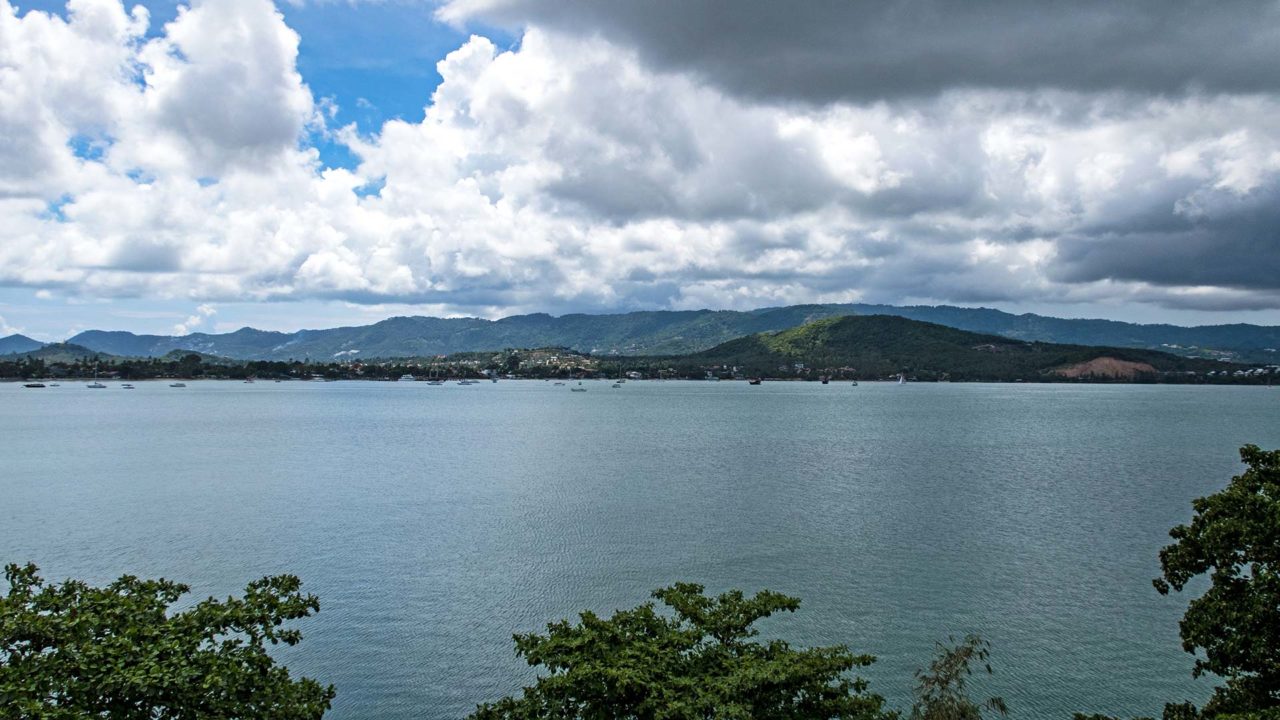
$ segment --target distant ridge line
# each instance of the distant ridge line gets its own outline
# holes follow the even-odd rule
[[[196,333],[184,336],[140,335],[125,331],[85,330],[66,341],[96,351],[120,356],[159,357],[179,349],[236,359],[362,359],[426,356],[517,347],[562,347],[599,355],[679,355],[702,351],[731,340],[757,333],[786,330],[813,320],[848,315],[890,315],[1021,340],[1162,350],[1188,356],[1266,363],[1280,362],[1280,327],[1236,323],[1189,327],[1166,324],[1138,324],[1102,319],[1063,319],[1028,313],[1017,315],[995,309],[946,306],[900,306],[865,304],[809,304],[740,311],[718,310],[652,311],[594,315],[576,313],[556,317],[543,313],[510,316],[496,320],[415,316],[392,317],[370,325],[302,330],[290,333],[243,328],[226,334]],[[0,339],[0,354],[25,351],[4,350],[15,336]]]

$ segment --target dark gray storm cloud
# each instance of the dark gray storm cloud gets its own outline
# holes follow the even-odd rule
[[[1059,240],[1055,274],[1060,281],[1075,283],[1107,279],[1137,281],[1163,286],[1213,286],[1241,290],[1280,291],[1280,184],[1274,183],[1242,198],[1219,197],[1211,215],[1187,216],[1171,213],[1161,222],[1135,224],[1126,230],[1115,228],[1089,236],[1069,236]]]
[[[1268,92],[1280,86],[1280,4],[1273,2],[1214,2],[1169,0],[1048,2],[1000,0],[870,2],[829,0],[800,3],[748,0],[573,2],[506,0],[472,5],[462,0],[444,8],[444,17],[467,17],[516,29],[529,23],[578,35],[597,35],[636,48],[647,63],[661,69],[692,72],[739,95],[820,103],[930,94],[957,87],[1038,89],[1048,87],[1085,91],[1108,90],[1172,93],[1192,88],[1216,92]]]

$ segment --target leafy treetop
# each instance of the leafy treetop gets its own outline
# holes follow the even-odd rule
[[[0,717],[45,720],[108,718],[112,720],[312,720],[322,717],[334,696],[334,689],[307,678],[295,679],[267,653],[267,644],[295,645],[302,638],[298,630],[282,628],[286,621],[303,618],[320,609],[316,597],[300,594],[300,579],[287,575],[263,578],[248,585],[243,597],[218,601],[211,598],[177,613],[168,610],[190,588],[178,583],[125,576],[101,589],[72,579],[59,585],[46,585],[33,565],[8,565],[5,571],[9,591],[0,600]]]
[[[910,714],[910,720],[981,720],[983,708],[1002,716],[1009,714],[1006,704],[1001,697],[991,697],[980,702],[969,698],[967,687],[973,664],[980,664],[988,675],[993,673],[989,660],[990,644],[979,636],[970,634],[961,641],[950,645],[938,644],[936,657],[927,668],[917,672],[916,700]]]
[[[1206,715],[1280,710],[1280,451],[1265,451],[1248,444],[1239,451],[1247,469],[1221,491],[1193,501],[1195,515],[1189,524],[1176,526],[1169,532],[1174,542],[1159,553],[1163,576],[1153,581],[1158,592],[1182,591],[1193,578],[1207,574],[1211,585],[1202,596],[1191,601],[1179,627],[1185,651],[1204,654],[1196,660],[1195,675],[1211,672],[1226,679],[1203,710]]]
[[[749,597],[736,590],[714,597],[705,596],[701,584],[680,583],[653,593],[672,613],[660,613],[653,603],[617,612],[607,619],[585,611],[576,625],[566,621],[549,624],[545,635],[529,634],[515,636],[517,654],[548,671],[521,695],[478,706],[474,720],[576,719],[697,720],[709,719],[791,720],[828,718],[874,720],[887,717],[881,696],[868,693],[865,680],[847,675],[853,668],[870,665],[874,657],[854,654],[844,646],[798,649],[781,640],[757,641],[754,623],[779,611],[795,612],[799,599],[766,590]]]

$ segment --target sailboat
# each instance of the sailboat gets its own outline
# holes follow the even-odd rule
[[[98,367],[95,363],[94,380],[91,384],[87,385],[88,388],[95,389],[103,389],[107,387],[98,381]]]
[[[905,377],[903,373],[899,373],[897,385],[901,385],[905,384]]]

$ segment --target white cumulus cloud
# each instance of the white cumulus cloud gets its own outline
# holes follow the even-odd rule
[[[728,91],[672,66],[655,69],[640,52],[601,36],[528,26],[517,49],[504,50],[476,35],[438,63],[442,80],[419,120],[389,120],[373,134],[329,128],[296,66],[299,38],[268,0],[199,0],[148,39],[148,15],[111,0],[73,0],[67,20],[0,2],[0,134],[16,140],[0,146],[0,283],[98,297],[143,296],[206,304],[174,330],[188,332],[213,316],[213,303],[236,300],[338,299],[358,304],[427,304],[447,312],[495,313],[632,308],[744,307],[813,301],[1078,302],[1124,301],[1206,308],[1280,307],[1280,255],[1273,230],[1280,222],[1280,101],[1270,94],[1190,93],[1168,96],[1122,91],[957,88],[923,96],[802,103]],[[354,169],[324,168],[306,138],[313,129],[345,143],[360,161]]]
[[[197,306],[195,312],[190,315],[182,322],[175,325],[173,329],[175,335],[185,335],[190,333],[195,329],[203,325],[218,312],[214,305],[206,303]]]

